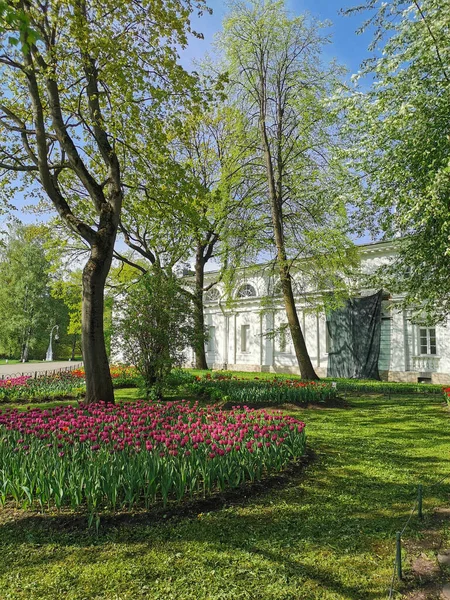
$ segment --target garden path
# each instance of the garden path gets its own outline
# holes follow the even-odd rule
[[[50,361],[52,362],[32,363],[20,363],[0,365],[0,378],[13,375],[34,374],[35,372],[42,373],[46,371],[58,371],[70,368],[76,368],[81,367],[83,363],[79,361],[75,362],[71,361]]]

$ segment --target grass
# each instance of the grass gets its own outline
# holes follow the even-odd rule
[[[21,360],[15,359],[0,359],[0,365],[8,365],[23,364]],[[24,364],[37,363],[42,363],[47,361],[41,360],[30,360],[26,363]]]
[[[100,526],[99,534],[85,528],[83,519],[5,510],[0,515],[0,596],[1,600],[52,600],[62,598],[69,600],[133,600],[141,598],[159,600],[380,600],[386,599],[392,571],[395,533],[407,519],[415,498],[418,483],[424,483],[426,516],[435,506],[448,504],[449,482],[431,489],[427,486],[450,473],[448,450],[448,416],[439,398],[403,395],[389,399],[381,396],[352,398],[348,409],[300,409],[288,411],[307,422],[308,446],[316,455],[303,471],[297,471],[288,480],[239,501],[219,503],[217,510],[190,512],[166,519],[161,514],[113,521]],[[411,539],[420,539],[424,528],[430,528],[431,519],[427,515],[424,523],[412,518],[407,534]],[[121,400],[133,399],[134,389],[116,391]]]

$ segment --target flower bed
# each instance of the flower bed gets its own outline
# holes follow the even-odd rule
[[[65,398],[77,398],[82,397],[85,391],[85,374],[83,369],[77,369],[72,371],[57,373],[52,375],[36,377],[24,376],[8,379],[0,380],[0,402],[35,401],[41,401]],[[135,387],[138,382],[138,376],[135,367],[111,366],[112,385],[116,388]]]
[[[335,398],[334,394],[352,393],[393,395],[402,394],[410,395],[413,394],[431,394],[438,395],[442,393],[442,386],[437,384],[392,382],[372,380],[361,380],[345,378],[331,378],[322,378],[318,384],[332,387],[335,383],[335,390],[331,392],[331,399]],[[250,373],[244,378],[236,376],[233,371],[215,371],[205,373],[203,376],[195,375],[197,382],[209,382],[238,381],[245,385],[259,383],[273,383],[293,385],[310,385],[317,382],[307,382],[295,377],[291,378],[286,375],[278,374],[270,380],[263,374],[260,379],[258,375],[252,377]]]
[[[406,394],[440,394],[442,387],[436,384],[414,383],[392,382],[385,381],[346,379],[342,378],[333,380],[336,382],[337,390],[341,392],[374,393],[387,395]],[[329,378],[327,381],[332,382]]]
[[[259,404],[275,404],[292,403],[296,404],[323,403],[335,400],[337,396],[336,387],[330,382],[304,382],[300,380],[280,379],[275,378],[271,380],[264,379],[260,380],[256,377],[252,380],[226,376],[220,377],[212,377],[207,375],[202,378],[198,377],[196,382],[190,386],[191,393],[206,394],[214,400],[223,400],[238,404],[254,405]]]
[[[197,403],[192,406],[187,402],[160,404],[150,404],[141,401],[121,406],[95,405],[84,407],[61,406],[50,410],[35,409],[26,411],[6,410],[0,413],[0,504],[12,499],[21,507],[36,503],[42,507],[85,506],[91,516],[106,508],[112,510],[142,505],[148,507],[156,502],[180,501],[185,498],[238,486],[244,481],[260,479],[265,473],[280,470],[290,461],[302,455],[305,447],[304,423],[278,412],[270,413],[244,408],[224,411],[214,406],[200,408]]]
[[[35,378],[29,376],[25,376],[9,379],[2,380],[0,387],[0,402],[44,401],[59,398],[76,398],[81,396],[85,390],[84,374],[82,379],[76,371],[64,372],[48,376],[43,376]]]
[[[442,389],[444,396],[444,397],[446,401],[448,406],[450,407],[450,387],[447,387]]]

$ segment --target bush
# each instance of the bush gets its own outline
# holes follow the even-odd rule
[[[194,329],[191,304],[175,277],[157,270],[143,276],[131,289],[122,308],[122,313],[116,322],[126,359],[135,366],[143,381],[144,392],[147,398],[161,397],[165,380],[169,375],[174,366],[182,366],[185,349],[192,344],[194,337]]]

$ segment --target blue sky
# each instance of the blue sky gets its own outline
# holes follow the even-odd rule
[[[371,39],[370,31],[359,36],[355,32],[363,22],[366,15],[362,14],[347,17],[339,14],[340,9],[344,9],[356,5],[358,1],[332,0],[287,0],[288,9],[295,14],[308,13],[322,21],[331,21],[329,31],[332,37],[332,42],[324,51],[324,58],[327,62],[333,58],[346,67],[350,75],[358,71],[361,61],[369,55],[367,49]],[[204,34],[205,40],[192,39],[186,50],[181,53],[181,59],[184,66],[188,68],[192,65],[193,60],[202,58],[206,52],[210,50],[214,36],[221,28],[222,21],[227,11],[227,2],[222,0],[208,0],[208,5],[213,11],[212,15],[205,14],[200,19],[193,18],[193,28]]]

